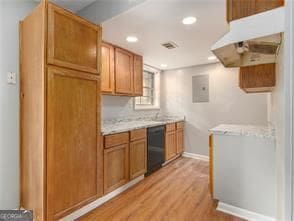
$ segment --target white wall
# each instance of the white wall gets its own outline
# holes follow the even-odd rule
[[[267,94],[247,94],[238,87],[238,69],[227,69],[218,63],[168,71],[164,72],[161,77],[163,84],[162,93],[162,100],[166,102],[163,105],[163,111],[173,114],[186,116],[185,135],[185,147],[187,152],[205,155],[208,155],[208,141],[209,129],[220,124],[244,124],[267,125]],[[210,89],[210,102],[206,103],[192,103],[192,75],[205,75],[209,75],[210,81],[209,85]]]
[[[286,0],[285,4],[286,10],[286,23],[283,43],[278,58],[276,70],[276,86],[273,92],[271,101],[272,107],[271,121],[274,125],[276,130],[276,141],[277,185],[277,220],[281,220],[286,221],[291,220],[291,180],[292,176],[291,171],[291,166],[292,148],[293,146],[291,134],[293,125],[291,125],[293,119],[292,106],[292,99],[291,94],[293,90],[293,69],[290,68],[293,61],[293,33],[291,33],[291,28],[293,31],[293,6],[294,4],[292,0]],[[291,45],[292,47],[292,53],[291,50]]]
[[[97,24],[105,21],[113,17],[126,11],[135,6],[145,1],[146,0],[139,0],[131,1],[133,0],[128,1],[122,0],[97,0],[97,1],[86,7],[78,12],[77,14]]]
[[[114,96],[109,96],[103,95],[102,98],[102,107],[101,105],[102,111],[102,118],[103,120],[114,119],[121,119],[125,118],[153,116],[160,112],[160,110],[134,110],[134,99],[130,97]]]
[[[19,78],[19,41],[18,26],[19,22],[37,3],[26,1],[15,1],[0,1],[0,81],[0,209],[16,209],[19,205],[19,82],[15,85],[7,85],[6,80],[6,72],[11,71],[17,73],[17,81]]]

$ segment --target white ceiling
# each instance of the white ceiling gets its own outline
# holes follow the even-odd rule
[[[49,1],[54,3],[58,5],[71,11],[76,12],[82,9],[92,3],[96,1],[97,0],[49,0]],[[39,0],[34,0],[37,1],[41,1]]]
[[[144,63],[161,69],[160,64],[166,64],[169,66],[164,69],[171,69],[209,63],[206,57],[211,56],[210,48],[212,44],[228,31],[228,25],[225,18],[225,0],[147,0],[141,4],[103,23],[103,39],[110,42],[135,52],[144,56]],[[188,16],[193,16],[197,17],[197,22],[190,26],[183,26],[182,19]],[[161,46],[161,42],[173,41],[180,47],[178,48],[169,50]],[[135,35],[140,40],[136,43],[129,43],[125,40],[128,35]]]

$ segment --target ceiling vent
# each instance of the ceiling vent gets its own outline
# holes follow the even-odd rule
[[[179,46],[175,43],[171,41],[163,43],[161,45],[166,48],[169,49],[173,49],[178,47]]]

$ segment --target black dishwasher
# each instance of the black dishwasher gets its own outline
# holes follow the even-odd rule
[[[160,168],[164,162],[164,131],[165,127],[163,126],[156,126],[158,127],[154,127],[148,128],[148,139],[147,137],[148,145],[147,167],[147,171],[146,175],[150,175],[153,172]]]

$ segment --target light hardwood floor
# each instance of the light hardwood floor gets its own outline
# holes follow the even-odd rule
[[[216,202],[212,200],[209,193],[208,178],[209,167],[207,162],[197,160],[188,158],[180,158],[164,167],[125,192],[116,197],[103,205],[82,217],[80,221],[108,221],[112,220],[119,221],[205,221],[241,221],[241,219],[216,211]]]

